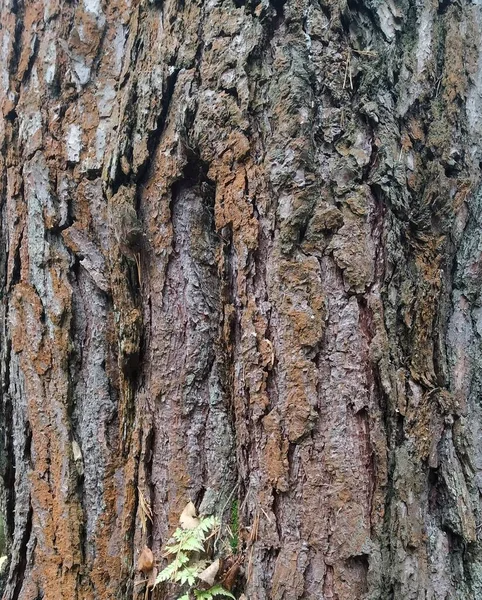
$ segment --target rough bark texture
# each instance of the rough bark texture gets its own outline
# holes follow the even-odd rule
[[[4,576],[4,600],[84,600],[143,597],[144,587],[134,585],[137,554],[146,543],[158,557],[189,497],[205,512],[229,516],[238,506],[240,549],[244,551],[244,573],[237,586],[249,600],[470,600],[482,597],[481,503],[482,473],[482,196],[479,189],[482,154],[482,7],[481,2],[433,0],[97,0],[0,0],[0,137],[1,433],[3,441],[0,461],[9,564]],[[153,521],[142,531],[142,499],[152,505]],[[158,587],[155,596],[174,599],[175,591]]]

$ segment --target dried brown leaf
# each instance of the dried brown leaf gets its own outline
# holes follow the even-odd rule
[[[198,578],[207,584],[211,587],[213,586],[218,572],[220,567],[220,561],[221,560],[217,559],[203,571],[198,575]]]
[[[197,517],[197,512],[194,504],[190,501],[183,510],[180,516],[179,521],[180,524],[183,529],[192,529],[196,528],[199,524],[199,520]]]
[[[137,563],[137,570],[146,574],[153,570],[155,559],[154,561],[154,556],[151,549],[146,546],[145,545],[139,556]]]

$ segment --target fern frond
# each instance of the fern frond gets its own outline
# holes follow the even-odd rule
[[[180,552],[202,552],[204,549],[203,542],[194,537],[189,537],[173,545],[169,545],[165,547],[165,555],[171,555],[176,554]]]
[[[219,526],[219,520],[217,517],[213,516],[209,516],[202,519],[201,518],[199,525],[195,528],[201,532],[206,533],[208,533],[207,532],[216,528]]]
[[[214,585],[210,589],[202,591],[195,589],[197,578],[206,570],[206,560],[196,560],[196,553],[206,554],[206,549],[204,543],[217,532],[220,526],[220,520],[213,515],[201,518],[196,517],[199,522],[194,528],[186,528],[178,527],[164,549],[163,557],[171,557],[171,563],[160,572],[156,578],[155,585],[164,582],[178,583],[183,586],[187,585],[198,600],[211,600],[217,595],[236,600],[234,596],[220,585]],[[190,600],[191,596],[189,592],[181,596],[177,600]]]
[[[199,541],[201,543],[206,539],[206,535],[219,527],[219,520],[214,515],[200,519],[199,525],[192,529],[187,529],[177,528],[173,534],[173,538],[181,545],[187,542],[185,541],[194,539]],[[177,547],[176,543],[167,546],[165,551],[171,554],[170,550]]]
[[[187,566],[178,571],[175,576],[175,580],[183,585],[187,583],[191,586],[193,586],[200,572],[201,572],[197,566]]]
[[[192,535],[193,530],[185,530],[179,527],[174,532],[172,536],[175,540],[180,541],[181,541]]]
[[[205,591],[194,590],[194,593],[197,599],[202,600],[211,600],[216,596],[222,596],[236,600],[235,596],[230,592],[224,588],[220,585],[216,585]]]
[[[199,539],[193,538],[189,538],[180,544],[181,548],[179,548],[183,551],[192,552],[202,552],[204,551],[204,547],[203,543]]]
[[[158,574],[156,580],[155,585],[159,584],[158,583],[170,580],[174,580],[176,574],[183,566],[189,562],[189,556],[180,552],[179,552],[174,560]]]

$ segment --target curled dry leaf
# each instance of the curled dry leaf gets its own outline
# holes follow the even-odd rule
[[[208,585],[209,587],[213,586],[218,572],[220,567],[220,561],[221,560],[217,559],[210,565],[199,574],[198,578]]]
[[[153,570],[154,564],[154,556],[150,548],[149,549],[146,545],[141,552],[138,559],[137,564],[137,570],[146,574]]]
[[[199,520],[197,517],[197,512],[194,504],[190,501],[183,510],[180,516],[179,521],[180,524],[183,529],[192,529],[196,528],[199,524]]]

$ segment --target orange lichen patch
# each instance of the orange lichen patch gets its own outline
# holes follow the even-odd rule
[[[38,374],[45,374],[52,364],[52,355],[50,343],[45,339],[44,328],[41,324],[43,312],[43,307],[40,298],[32,286],[23,283],[15,286],[12,296],[12,312],[11,316],[12,334],[12,349],[18,353],[25,352]]]
[[[230,133],[225,146],[219,158],[212,163],[208,176],[216,182],[215,219],[217,230],[230,224],[239,239],[238,244],[238,250],[241,250],[241,245],[251,251],[257,247],[258,231],[258,224],[253,212],[253,206],[249,196],[248,174],[251,170],[252,166],[248,158],[250,147],[248,139],[239,131]]]
[[[404,152],[406,152],[412,148],[412,143],[410,138],[408,134],[407,133],[403,133],[401,137],[401,147]]]
[[[230,224],[235,232],[240,232],[243,245],[250,251],[257,247],[258,229],[257,219],[254,217],[252,204],[247,196],[246,183],[246,170],[244,166],[239,166],[233,174],[230,166],[223,164],[217,169],[211,169],[210,174],[216,181],[215,221],[217,229],[221,229]]]
[[[92,92],[86,92],[82,97],[82,101],[80,105],[79,115],[75,121],[82,132],[82,139],[81,141],[83,150],[82,154],[83,164],[90,165],[88,164],[98,165],[98,153],[99,151],[97,143],[92,143],[92,140],[96,140],[97,132],[100,121],[97,100]],[[64,128],[70,125],[69,119],[66,117],[64,124]]]
[[[172,251],[173,231],[170,205],[172,198],[172,187],[182,174],[182,170],[185,165],[185,159],[179,151],[178,144],[172,131],[172,137],[166,132],[152,165],[152,174],[147,183],[140,188],[139,192],[144,208],[144,219],[147,229],[147,237],[149,250],[166,261]],[[165,276],[162,268],[157,267],[155,262],[153,266],[155,279],[160,279],[161,286]],[[161,267],[165,264],[161,259]]]
[[[19,167],[9,167],[7,171],[7,187],[8,195],[7,200],[12,199],[17,199],[20,197],[22,189],[22,178],[19,172]],[[15,215],[15,219],[19,221],[19,214],[16,210],[11,216]],[[11,222],[14,220],[13,218],[8,220]],[[21,210],[20,205],[17,209]],[[2,161],[3,164],[3,158]]]
[[[79,235],[79,238],[76,234],[82,230],[75,224],[67,229],[62,231],[62,237],[65,244],[67,248],[73,252],[74,254],[78,254],[82,247],[74,240],[76,239],[81,239]]]
[[[99,33],[99,27],[95,15],[86,10],[75,10],[75,20],[68,39],[68,47],[73,53],[84,57],[88,60],[95,56],[101,40]]]
[[[80,544],[82,512],[74,490],[75,476],[71,476],[66,449],[69,445],[67,404],[69,383],[64,367],[69,346],[61,342],[63,331],[54,330],[48,365],[50,372],[49,378],[42,377],[46,373],[41,342],[45,336],[44,325],[38,317],[42,307],[36,293],[28,286],[20,283],[13,292],[20,305],[16,312],[23,316],[25,332],[29,339],[22,341],[25,347],[22,352],[15,344],[16,351],[20,352],[20,363],[24,377],[28,419],[32,436],[31,449],[32,470],[29,475],[32,511],[32,531],[37,542],[31,577],[40,590],[47,590],[56,582],[57,597],[66,600],[76,597],[78,569],[81,562]]]
[[[284,382],[279,391],[281,401],[279,407],[285,434],[290,442],[296,442],[312,429],[317,416],[312,406],[316,401],[317,370],[315,364],[303,356],[307,348],[316,348],[322,338],[325,326],[326,312],[325,299],[321,286],[319,262],[313,257],[304,257],[296,260],[279,259],[277,271],[270,286],[271,298],[276,307],[277,318],[281,326],[279,330],[279,345],[276,349],[277,360],[284,373]]]
[[[73,209],[75,210],[76,220],[75,227],[85,231],[90,231],[92,228],[92,207],[99,207],[101,212],[97,218],[103,218],[104,224],[107,219],[107,204],[104,200],[102,189],[99,182],[91,181],[86,178],[82,178],[76,186],[73,196]]]
[[[64,321],[70,314],[72,290],[70,285],[66,282],[65,278],[61,274],[58,266],[54,264],[48,271],[50,278],[52,289],[55,296],[55,301],[49,305],[46,312],[52,324],[58,328],[57,335],[63,339],[63,343],[60,348],[66,350],[68,349],[69,345],[70,332],[68,327],[62,328]]]
[[[34,51],[35,39],[38,34],[37,30],[43,19],[43,7],[41,3],[34,2],[26,4],[24,14],[22,20],[23,21],[22,40],[18,47],[22,48],[17,69],[17,77],[19,82],[22,80],[29,66],[31,57]]]
[[[96,130],[99,124],[99,114],[96,99],[92,92],[87,92],[82,95],[81,114],[81,126],[84,132],[88,133]],[[86,143],[88,140],[88,134],[86,137]]]
[[[114,598],[118,595],[119,587],[119,582],[125,581],[131,575],[134,564],[133,541],[136,515],[138,464],[140,452],[140,441],[141,435],[138,420],[131,425],[129,455],[126,460],[121,452],[112,454],[102,482],[105,509],[97,525],[95,537],[95,551],[93,563],[89,567],[89,573],[94,589],[94,596],[109,599]]]
[[[425,139],[425,135],[421,121],[413,117],[409,120],[408,125],[409,134],[413,141],[418,141],[423,143]]]
[[[315,345],[320,338],[319,331],[314,326],[313,321],[315,315],[304,308],[298,307],[300,308],[289,308],[286,310],[286,314],[289,318],[294,336],[296,336],[302,345],[306,345],[311,346]],[[316,309],[323,309],[323,299],[319,299],[316,305],[314,313],[317,313]]]
[[[43,584],[55,580],[55,572],[60,569],[63,573],[65,586],[73,595],[76,585],[74,569],[81,564],[80,538],[82,515],[80,506],[75,496],[70,496],[65,487],[65,470],[63,454],[66,440],[46,429],[41,429],[42,435],[34,435],[32,440],[35,459],[36,472],[31,474],[32,503],[34,510],[34,527],[38,539],[37,554],[38,558],[37,563],[44,573]],[[50,438],[49,443],[46,438]]]
[[[268,367],[268,371],[272,368],[275,360],[275,354],[274,350],[273,345],[269,339],[263,338],[259,343],[258,348],[261,359],[261,364],[263,367]]]
[[[171,489],[172,495],[169,496],[169,501],[172,508],[169,513],[168,518],[168,526],[170,531],[173,531],[178,526],[179,516],[182,511],[182,506],[188,496],[188,491],[190,479],[185,470],[174,460],[170,462],[170,467],[173,468],[174,476],[174,481],[172,481]]]
[[[320,340],[323,334],[324,324],[326,317],[325,298],[322,290],[320,278],[320,265],[315,257],[304,257],[293,261],[279,259],[279,269],[276,275],[276,288],[272,289],[273,297],[279,305],[280,315],[285,324],[282,335],[293,344],[293,348],[299,348],[303,346],[315,346]]]
[[[226,146],[228,155],[232,161],[240,162],[245,160],[249,154],[251,145],[249,140],[240,130],[235,130],[231,131],[228,137]]]
[[[317,375],[313,364],[309,365],[307,360],[304,369],[298,365],[288,367],[289,385],[289,390],[286,395],[283,411],[285,426],[288,436],[290,442],[296,442],[311,430],[317,418],[317,414],[310,404],[309,393],[313,399],[316,388]]]

